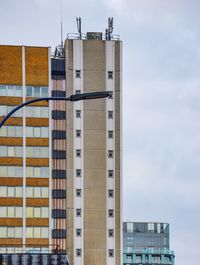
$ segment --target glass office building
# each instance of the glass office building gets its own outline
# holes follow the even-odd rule
[[[141,265],[148,264],[153,265],[157,264],[161,265],[165,264],[166,265],[174,265],[174,253],[170,250],[169,237],[169,224],[163,223],[155,223],[127,222],[123,222],[123,265]]]

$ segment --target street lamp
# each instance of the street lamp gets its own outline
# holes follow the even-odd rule
[[[68,97],[46,97],[33,99],[25,102],[18,106],[17,106],[6,115],[0,123],[0,128],[1,128],[11,115],[15,113],[18,110],[22,108],[27,105],[29,105],[36,102],[43,101],[65,101],[71,101],[71,102],[83,100],[96,99],[110,97],[112,96],[112,92],[108,91],[100,91],[102,92],[97,92],[83,93],[72,95]]]

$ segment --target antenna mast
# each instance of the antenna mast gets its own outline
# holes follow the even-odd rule
[[[106,40],[111,40],[114,27],[113,29],[113,17],[109,17],[108,20],[108,28],[106,30]]]
[[[61,45],[63,48],[63,20],[62,7],[62,0],[61,1]]]
[[[76,17],[77,24],[77,28],[79,35],[79,39],[82,39],[82,31],[81,27],[82,23],[81,21],[81,17]]]

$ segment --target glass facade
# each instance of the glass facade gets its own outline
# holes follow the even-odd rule
[[[174,265],[174,255],[172,251],[170,251],[169,240],[169,224],[163,223],[150,223],[123,222],[123,259],[124,265],[139,265],[148,264],[152,265],[157,264]]]

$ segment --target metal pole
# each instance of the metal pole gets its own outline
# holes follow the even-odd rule
[[[29,105],[36,102],[43,101],[53,101],[57,100],[68,101],[76,101],[83,100],[96,99],[109,97],[112,95],[111,92],[107,91],[103,91],[101,92],[94,92],[78,94],[72,95],[66,98],[62,97],[46,97],[33,99],[25,102],[18,106],[17,106],[6,115],[0,123],[0,129],[4,124],[7,120],[8,120],[10,116],[20,109],[27,105]]]

